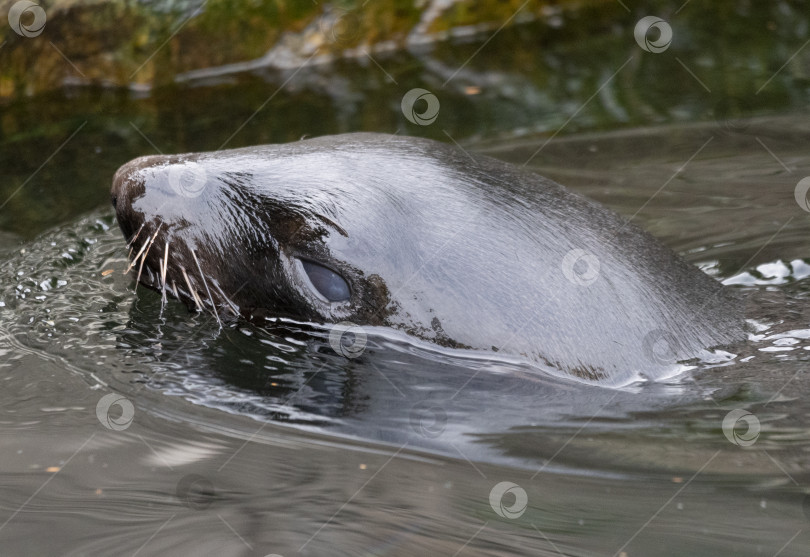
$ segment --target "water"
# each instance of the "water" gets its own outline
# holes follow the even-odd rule
[[[694,15],[693,43],[713,48],[674,50],[687,66],[716,68],[702,76],[711,90],[733,76],[749,88],[737,119],[717,118],[717,94],[706,94],[672,58],[637,58],[626,69],[646,67],[610,84],[547,144],[547,140],[633,52],[622,32],[594,35],[607,55],[588,58],[592,42],[539,54],[537,70],[498,68],[496,62],[535,37],[526,26],[500,36],[467,69],[470,82],[495,83],[474,96],[452,87],[441,94],[443,119],[424,129],[406,124],[397,108],[403,90],[442,75],[435,67],[455,68],[480,42],[442,50],[426,58],[384,60],[402,85],[389,88],[373,66],[318,69],[275,98],[232,141],[232,146],[361,129],[432,136],[530,167],[632,218],[697,266],[745,294],[750,340],[707,357],[668,382],[607,390],[539,375],[529,368],[483,361],[372,335],[362,358],[346,359],[330,348],[327,331],[313,333],[294,323],[216,325],[216,321],[134,286],[133,272],[126,276],[126,251],[105,196],[115,166],[158,145],[163,152],[218,148],[288,75],[235,76],[244,86],[222,83],[167,90],[139,100],[117,91],[76,90],[11,106],[3,116],[3,194],[8,197],[74,130],[84,127],[0,210],[0,358],[2,456],[0,553],[14,555],[414,555],[806,555],[810,537],[810,441],[807,361],[810,357],[808,216],[793,196],[798,181],[810,174],[808,94],[798,63],[778,75],[760,96],[752,93],[802,44],[786,32],[775,48],[749,20],[752,40],[741,46],[726,29],[709,39]],[[59,114],[59,125],[23,133],[21,123],[42,105]],[[576,100],[569,109],[543,75],[565,82]],[[779,63],[745,66],[742,60],[770,59],[774,52],[786,53]],[[346,76],[347,90],[335,92],[327,72]],[[720,64],[715,54],[733,46],[738,57]],[[723,427],[724,418],[737,409],[737,428]],[[572,71],[548,70],[564,59]]]

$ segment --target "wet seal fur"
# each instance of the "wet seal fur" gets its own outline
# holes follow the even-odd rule
[[[121,167],[113,178],[112,201],[142,284],[173,295],[191,306],[253,319],[275,316],[320,323],[350,321],[359,325],[393,328],[437,345],[481,351],[527,360],[550,372],[604,384],[616,384],[639,375],[654,379],[668,375],[676,362],[695,357],[704,349],[743,339],[742,304],[722,285],[686,262],[645,232],[605,208],[535,173],[483,156],[472,156],[452,146],[425,139],[361,133],[215,152],[138,158]],[[313,268],[347,299],[331,299],[316,288]]]

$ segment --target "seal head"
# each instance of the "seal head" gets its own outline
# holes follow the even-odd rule
[[[743,338],[740,304],[726,289],[639,229],[607,209],[529,171],[430,140],[377,134],[351,134],[217,152],[137,158],[119,169],[113,181],[112,197],[121,229],[129,242],[143,285],[172,293],[191,307],[205,307],[254,319],[275,315],[322,323],[350,321],[360,325],[390,327],[438,345],[499,353],[532,362],[552,372],[610,385],[641,374],[654,379],[701,350]]]

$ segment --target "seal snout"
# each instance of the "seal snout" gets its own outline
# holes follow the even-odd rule
[[[141,218],[133,209],[132,205],[134,200],[144,193],[145,185],[139,171],[154,164],[159,157],[151,156],[137,158],[121,166],[114,175],[111,188],[111,201],[116,213],[116,217],[124,235],[129,240],[134,232],[141,226]]]
[[[113,178],[111,192],[112,205],[117,208],[118,202],[122,199],[126,199],[130,194],[129,190],[138,181],[136,174],[142,169],[153,165],[159,157],[153,156],[144,156],[132,160],[121,166],[116,172]]]

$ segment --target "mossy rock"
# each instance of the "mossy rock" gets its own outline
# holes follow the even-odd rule
[[[423,47],[453,36],[492,33],[504,26],[541,18],[557,17],[562,5],[573,11],[585,4],[606,4],[607,0],[585,2],[581,1],[507,0],[485,3],[468,0],[397,0],[390,2],[347,1],[326,4],[302,1],[272,0],[163,0],[148,2],[123,0],[0,0],[0,99],[36,94],[68,84],[96,84],[144,89],[167,84],[190,72],[247,63],[282,68],[297,67],[308,61],[324,63],[342,57],[364,56],[382,50]]]

